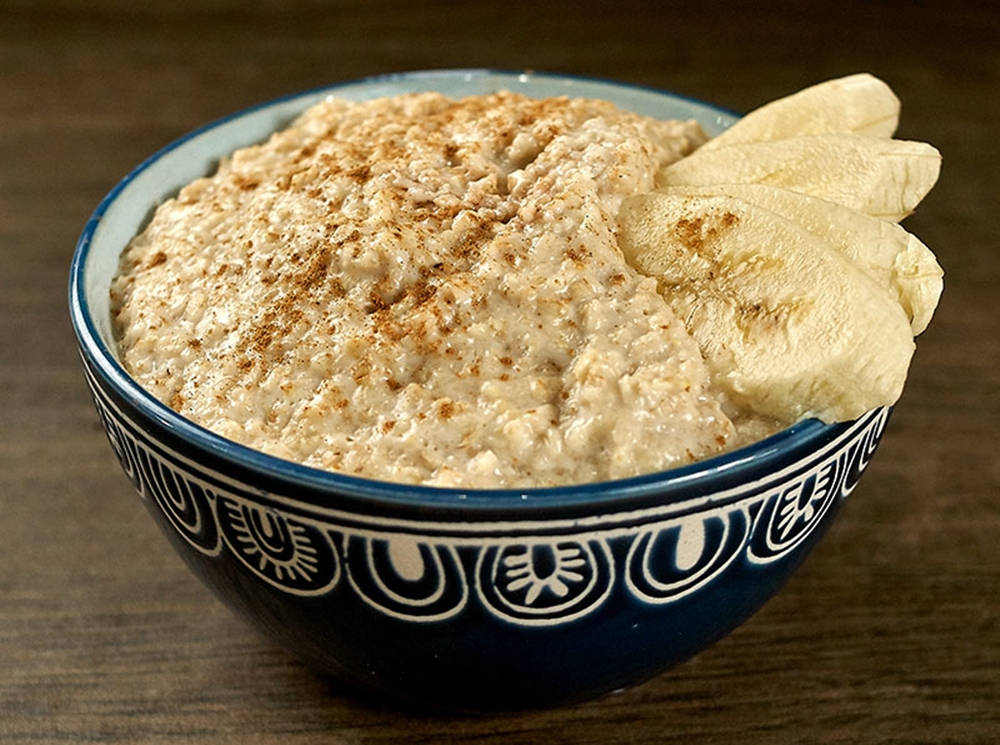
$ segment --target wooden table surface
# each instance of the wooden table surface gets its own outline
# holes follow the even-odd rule
[[[92,2],[7,0],[0,5],[0,392],[0,742],[152,743],[987,743],[1000,741],[1000,463],[997,457],[1000,383],[997,325],[1000,254],[1000,15],[996,4],[832,3],[819,15],[787,3],[680,9],[654,3],[467,3],[373,2],[355,7],[314,2]],[[907,388],[878,455],[827,536],[792,581],[747,624],[696,658],[633,690],[571,708],[489,717],[441,718],[356,700],[247,628],[211,597],[170,550],[116,465],[85,390],[66,312],[65,281],[75,239],[98,200],[142,157],[207,120],[281,94],[376,72],[475,65],[599,75],[658,86],[742,110],[826,78],[867,69],[889,81],[904,102],[900,137],[932,141],[945,155],[942,179],[907,226],[936,251],[947,273],[945,296],[934,323],[920,339]]]

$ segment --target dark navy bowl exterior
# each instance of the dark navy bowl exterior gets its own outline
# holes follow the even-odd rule
[[[239,466],[178,437],[118,395],[84,353],[88,381],[112,447],[144,503],[190,568],[226,603],[316,669],[350,683],[398,698],[450,709],[477,710],[540,707],[593,697],[643,680],[700,651],[746,619],[785,582],[819,538],[874,452],[889,415],[881,409],[854,423],[838,425],[757,464],[746,465],[733,479],[719,473],[678,490],[668,483],[613,506],[599,502],[526,509],[519,503],[477,511],[412,504],[378,504]]]
[[[224,602],[318,670],[370,690],[443,709],[477,710],[541,707],[588,698],[642,681],[703,649],[741,623],[781,587],[822,534],[870,459],[884,430],[890,410],[880,408],[853,422],[829,426],[808,420],[747,448],[683,468],[616,482],[530,490],[467,491],[392,484],[308,469],[226,441],[176,414],[141,389],[126,373],[110,348],[106,287],[133,224],[183,179],[171,169],[194,154],[218,156],[212,135],[249,121],[257,135],[271,127],[271,113],[291,114],[300,96],[251,109],[202,128],[151,157],[108,194],[86,226],[74,256],[70,279],[70,312],[94,401],[114,451],[147,508],[187,564]],[[466,93],[500,84],[615,98],[618,93],[641,107],[659,108],[659,101],[686,101],[662,92],[558,76],[471,70],[413,73],[344,84],[353,92],[370,85],[382,95],[410,87],[446,85]],[[724,111],[686,99],[689,115],[713,117],[718,128],[733,120]]]

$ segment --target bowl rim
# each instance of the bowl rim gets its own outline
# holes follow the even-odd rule
[[[681,467],[622,479],[556,486],[513,489],[484,489],[430,486],[383,481],[310,467],[274,456],[225,438],[173,411],[141,387],[125,370],[97,331],[85,294],[86,266],[92,239],[104,215],[120,195],[145,170],[193,138],[249,114],[299,98],[352,86],[381,84],[415,78],[500,75],[542,79],[551,82],[591,82],[644,91],[705,107],[724,116],[739,116],[724,108],[698,99],[651,86],[592,76],[491,68],[423,69],[382,74],[342,81],[280,96],[222,116],[182,135],[141,161],[105,195],[88,219],[76,243],[70,267],[68,288],[70,317],[81,353],[103,380],[141,415],[149,418],[178,439],[192,444],[222,460],[234,462],[248,471],[328,494],[340,494],[393,505],[527,510],[585,506],[594,508],[662,494],[664,505],[683,501],[694,490],[713,480],[739,481],[773,461],[776,466],[793,449],[810,451],[836,438],[853,423],[826,424],[815,419],[803,420],[756,443]]]

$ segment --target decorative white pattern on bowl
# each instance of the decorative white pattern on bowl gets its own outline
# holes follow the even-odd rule
[[[180,536],[199,552],[213,557],[226,549],[261,580],[295,596],[327,593],[345,579],[366,604],[394,618],[415,622],[437,621],[461,612],[473,594],[489,612],[509,622],[527,625],[555,625],[578,619],[601,605],[620,576],[635,599],[651,604],[666,604],[700,590],[741,556],[759,565],[783,558],[809,536],[835,502],[849,496],[884,431],[889,409],[874,411],[825,448],[767,478],[712,497],[709,505],[669,504],[635,514],[613,514],[589,519],[585,531],[565,522],[425,523],[343,514],[306,505],[282,495],[256,494],[253,487],[199,466],[149,438],[87,377],[114,451],[142,499],[154,501]],[[625,566],[617,567],[609,545],[615,541],[629,544]],[[475,571],[466,573],[458,552],[475,555]]]

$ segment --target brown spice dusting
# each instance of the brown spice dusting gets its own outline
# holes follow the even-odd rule
[[[502,373],[499,377],[499,380],[506,382],[510,380],[510,375],[506,373]]]
[[[346,172],[346,176],[358,182],[363,182],[369,180],[371,173],[370,165],[365,164],[354,168]]]
[[[180,411],[184,403],[184,399],[182,395],[178,392],[171,397],[169,404],[170,408],[176,411]]]
[[[705,248],[705,244],[719,236],[724,231],[730,229],[739,222],[738,215],[728,211],[723,214],[715,216],[715,220],[710,223],[708,217],[683,218],[677,221],[674,226],[674,234],[685,247],[699,253]]]
[[[274,320],[274,313],[269,313],[262,322],[251,328],[249,335],[245,340],[247,346],[259,355],[263,356],[267,351],[275,335],[279,330],[277,325]]]
[[[261,315],[259,321],[253,324],[243,338],[241,346],[255,351],[261,359],[265,358],[273,344],[287,333],[305,317],[301,304],[309,299],[315,289],[322,284],[326,276],[331,254],[330,246],[324,244],[314,253],[303,271],[289,278],[289,291],[276,299]],[[261,278],[263,284],[271,284],[278,278],[274,275],[266,275]],[[298,255],[299,264],[305,257]],[[240,362],[240,369],[248,369]]]
[[[396,424],[396,420],[386,420],[382,425],[382,429],[383,433],[388,433],[395,428]]]
[[[618,273],[611,276],[608,280],[610,284],[615,285],[620,285],[624,283],[626,278],[625,278],[624,274]]]
[[[243,191],[250,191],[255,189],[260,185],[260,180],[256,178],[246,176],[242,174],[234,174],[233,181],[237,188]]]
[[[480,251],[483,245],[489,242],[492,238],[493,232],[488,223],[483,222],[464,234],[462,238],[452,247],[451,252],[456,258],[463,259],[470,259],[477,255]]]
[[[375,313],[388,309],[389,305],[375,289],[372,289],[369,294],[369,301],[371,308],[368,312]]]
[[[371,371],[371,367],[369,362],[367,359],[363,359],[353,368],[352,377],[355,383],[360,385],[367,379]]]
[[[415,305],[419,306],[422,305],[432,298],[437,293],[437,287],[429,283],[424,279],[417,280],[409,291],[414,299]]]
[[[501,364],[507,367],[511,367],[513,364],[513,359],[508,356],[504,356],[499,358]]]
[[[674,229],[674,233],[685,247],[695,250],[701,246],[702,242],[702,228],[703,222],[701,218],[696,218],[690,219],[684,218],[675,222]]]
[[[392,391],[396,391],[402,388],[402,384],[397,381],[395,377],[389,376],[386,380],[387,387]]]
[[[406,329],[392,317],[392,312],[388,309],[375,312],[371,316],[373,323],[373,330],[384,336],[393,342],[397,342],[406,336]],[[378,343],[378,337],[373,333],[369,338],[370,343],[374,345]]]
[[[439,408],[438,414],[441,419],[446,420],[450,419],[456,412],[455,404],[447,400],[442,402]]]
[[[159,251],[154,254],[150,258],[147,264],[147,268],[155,267],[163,264],[167,261],[167,257],[166,253],[162,251]]]

